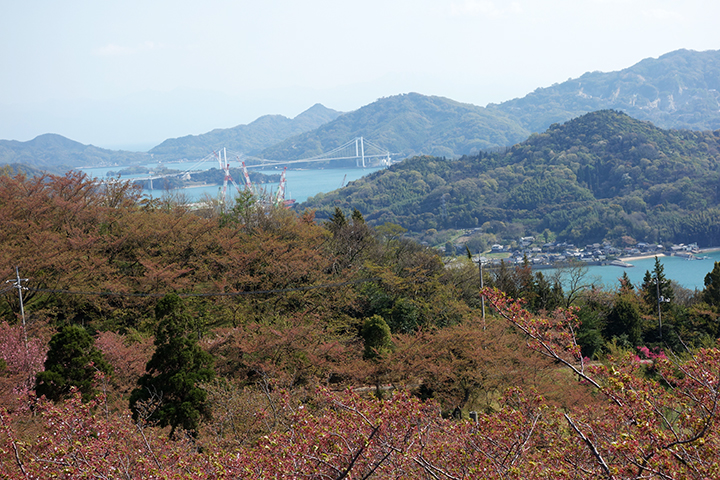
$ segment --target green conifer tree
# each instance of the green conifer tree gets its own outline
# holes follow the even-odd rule
[[[210,418],[210,411],[207,402],[207,393],[199,387],[199,383],[209,381],[214,377],[213,358],[198,345],[198,325],[184,310],[182,299],[177,294],[169,294],[159,301],[155,310],[158,323],[155,340],[156,350],[146,367],[147,373],[138,380],[138,387],[131,394],[130,405],[135,421],[141,416],[145,402],[156,401],[159,405],[149,413],[145,420],[163,426],[171,426],[171,437],[179,426],[194,436],[202,418]]]
[[[702,296],[703,300],[709,305],[716,307],[720,307],[720,262],[715,262],[713,270],[706,275],[704,279],[704,283],[705,287]]]
[[[364,217],[360,211],[356,209],[354,209],[351,216],[352,221],[354,225],[357,225],[365,223]]]
[[[390,328],[385,320],[379,315],[375,315],[366,319],[363,325],[361,334],[365,342],[364,358],[371,359],[381,356],[392,348],[392,338]]]
[[[647,270],[643,278],[642,291],[643,299],[650,308],[657,308],[659,297],[661,304],[667,304],[671,302],[674,297],[674,292],[670,281],[664,276],[664,267],[657,257],[655,257],[655,264],[652,272]]]
[[[619,279],[620,285],[620,295],[625,294],[632,293],[635,287],[630,280],[629,276],[628,276],[627,272],[623,272],[623,276]]]
[[[54,401],[60,400],[68,395],[72,387],[77,387],[82,394],[83,401],[87,401],[95,395],[95,376],[98,371],[108,375],[112,373],[112,368],[105,360],[101,351],[94,346],[94,340],[84,328],[74,325],[65,327],[53,336],[50,342],[49,349],[45,363],[45,371],[38,373],[36,377],[36,394]]]
[[[607,338],[616,337],[624,339],[632,346],[638,346],[642,345],[642,317],[636,303],[633,303],[631,295],[621,295],[616,298],[615,304],[607,317],[606,334]]]
[[[329,219],[326,223],[327,228],[336,236],[348,223],[346,218],[343,212],[339,207],[335,207],[334,213],[330,220]]]

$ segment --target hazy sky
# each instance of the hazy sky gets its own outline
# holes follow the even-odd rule
[[[713,0],[376,0],[355,1],[331,0],[186,1],[180,0],[66,1],[0,0],[0,139],[29,140],[42,133],[57,133],[78,141],[110,148],[149,148],[165,139],[248,123],[265,114],[297,115],[317,102],[340,111],[351,111],[382,97],[415,91],[482,106],[510,99],[593,70],[614,71],[677,49],[708,50],[720,48],[720,2]]]

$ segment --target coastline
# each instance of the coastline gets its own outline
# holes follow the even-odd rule
[[[640,255],[625,257],[618,257],[618,259],[624,262],[627,262],[647,259],[656,257],[663,257],[667,256],[663,253],[656,253],[654,254]]]
[[[623,257],[618,257],[618,259],[627,262],[647,259],[655,257],[667,257],[668,255],[664,253],[656,253],[652,254],[638,255],[633,256]],[[720,246],[713,246],[715,247],[710,247],[698,249],[696,255],[699,254],[711,253],[720,251]]]

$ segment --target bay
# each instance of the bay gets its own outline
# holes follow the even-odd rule
[[[349,168],[294,170],[286,170],[286,199],[293,199],[298,203],[304,202],[309,198],[320,193],[326,193],[340,188],[348,183],[380,170],[386,167],[347,167]],[[175,192],[185,195],[189,202],[195,202],[203,200],[206,196],[217,197],[222,189],[222,185],[209,185],[179,189]],[[186,163],[167,163],[162,166],[180,171],[195,171],[218,168],[218,163],[208,162],[201,164]],[[115,166],[113,167],[85,168],[79,169],[90,177],[104,179],[109,171],[117,171],[126,167]],[[157,198],[167,193],[163,188],[156,188],[151,191],[143,191],[148,197]],[[278,183],[270,183],[259,186],[269,192],[277,191]],[[267,174],[272,173],[280,173],[281,169],[266,169],[257,171]],[[228,195],[234,196],[237,192],[234,185],[228,184]],[[142,175],[123,175],[121,179],[129,180],[140,177],[148,177]],[[233,179],[239,188],[243,188],[241,179]],[[161,180],[155,180],[154,185],[162,185]],[[146,165],[150,167],[155,165]]]
[[[673,280],[685,288],[692,290],[702,290],[704,286],[704,278],[714,268],[714,262],[720,261],[720,251],[711,251],[697,255],[701,257],[706,256],[707,258],[695,260],[690,260],[676,256],[666,256],[658,258],[663,267],[666,278]],[[637,287],[641,285],[646,271],[653,271],[655,263],[655,257],[628,261],[634,267],[627,268],[612,266],[590,266],[587,273],[590,281],[596,285],[603,285],[608,289],[617,289],[619,285],[619,280],[625,272],[633,284]]]

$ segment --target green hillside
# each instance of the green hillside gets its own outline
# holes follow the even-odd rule
[[[329,151],[356,137],[362,136],[387,149],[394,155],[401,158],[421,154],[430,154],[438,156],[453,156],[506,146],[526,138],[530,133],[502,112],[492,112],[482,107],[461,103],[445,98],[410,93],[380,99],[355,111],[347,113],[313,131],[291,138],[263,151],[260,155],[264,158],[292,160],[310,157]]]
[[[699,132],[687,130],[663,130],[619,112],[606,110],[585,115],[561,125],[555,123],[545,133],[537,134],[501,153],[487,153],[450,160],[434,157],[416,157],[351,183],[345,188],[311,198],[299,208],[317,209],[318,218],[330,217],[336,206],[346,210],[357,208],[371,224],[397,223],[419,235],[435,230],[478,228],[491,241],[543,233],[576,243],[621,240],[625,235],[640,241],[698,242],[702,245],[720,245],[720,192],[717,187],[720,176],[720,132]]]

